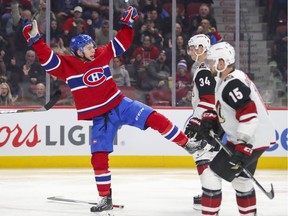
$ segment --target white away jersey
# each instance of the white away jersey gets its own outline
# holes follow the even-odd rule
[[[253,145],[253,149],[257,149],[265,147],[269,147],[270,144],[275,142],[275,131],[272,120],[270,118],[260,95],[254,83],[249,79],[245,73],[239,70],[235,70],[228,74],[219,84],[217,83],[215,95],[216,103],[216,107],[221,125],[227,134],[227,141],[235,144],[239,143],[239,140],[243,140]]]
[[[216,82],[209,69],[205,64],[201,64],[194,73],[193,78],[192,102],[193,110],[194,108],[193,117],[197,118],[202,119],[202,113],[207,110],[214,110],[215,108],[215,94],[214,96]]]

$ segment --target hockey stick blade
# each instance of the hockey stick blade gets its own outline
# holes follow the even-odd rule
[[[37,112],[46,111],[52,108],[57,102],[61,96],[61,90],[57,90],[53,96],[51,98],[49,102],[42,107],[37,109],[26,109],[10,110],[0,110],[0,114],[9,114],[18,113],[33,112]]]
[[[272,183],[271,184],[271,189],[270,191],[266,191],[260,183],[254,177],[248,170],[243,167],[241,167],[243,171],[249,178],[253,180],[253,181],[261,190],[269,199],[273,199],[275,195],[274,190]],[[231,157],[233,154],[222,142],[218,136],[211,130],[210,132],[210,136],[222,147],[227,154]]]
[[[53,197],[49,197],[46,199],[54,201],[59,201],[71,203],[86,204],[93,205],[97,205],[97,203],[80,200],[70,199],[54,196]],[[113,203],[113,207],[116,208],[123,209],[124,207],[124,205],[114,205]]]
[[[48,103],[44,105],[44,108],[47,110],[51,109],[57,102],[60,98],[62,93],[61,90],[57,90],[54,94],[51,99]]]

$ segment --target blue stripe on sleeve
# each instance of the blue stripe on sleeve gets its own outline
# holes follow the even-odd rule
[[[112,41],[112,44],[116,53],[115,52],[116,56],[118,56],[124,53],[125,51],[125,50],[122,45],[118,43],[114,38]]]
[[[45,63],[47,64],[42,66],[44,67],[46,71],[50,71],[56,68],[57,68],[60,63],[60,60],[57,55],[53,52],[53,54],[51,60],[47,63]]]

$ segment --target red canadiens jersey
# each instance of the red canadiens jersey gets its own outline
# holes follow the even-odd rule
[[[192,103],[193,109],[194,109],[193,116],[197,118],[202,119],[202,115],[204,111],[209,110],[214,110],[215,108],[215,88],[216,82],[210,71],[205,65],[206,64],[201,64],[196,70],[193,77]]]
[[[269,147],[270,144],[275,143],[275,129],[260,95],[254,83],[249,79],[245,73],[239,70],[235,70],[227,75],[222,81],[217,82],[215,97],[216,97],[216,108],[218,113],[219,121],[224,130],[227,135],[227,141],[234,144],[237,144],[243,140],[253,145],[253,149],[260,149]]]
[[[125,26],[117,33],[116,37],[103,47],[99,47],[95,49],[95,58],[92,62],[87,61],[83,61],[74,56],[67,56],[57,54],[41,39],[33,45],[33,46],[41,64],[49,74],[53,75],[66,82],[69,86],[73,95],[78,115],[78,120],[90,120],[95,116],[102,115],[116,106],[120,103],[124,96],[117,86],[112,77],[109,65],[111,59],[124,53],[131,45],[134,33],[134,29]]]

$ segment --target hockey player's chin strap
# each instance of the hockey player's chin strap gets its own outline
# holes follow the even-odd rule
[[[83,56],[83,57],[79,55],[78,54],[77,52],[72,54],[76,55],[75,56],[79,58],[85,60],[83,61],[87,61],[90,62],[91,60],[87,58],[86,57],[84,53],[85,52],[82,52]]]
[[[204,54],[206,50],[202,50],[204,51],[202,53],[198,55],[196,51],[195,52],[196,57],[195,62],[198,62],[198,57]],[[202,63],[201,61],[200,63]],[[197,47],[197,49],[198,49],[198,48]]]

